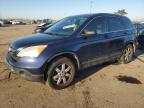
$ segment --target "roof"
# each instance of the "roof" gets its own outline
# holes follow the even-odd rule
[[[93,13],[91,14],[86,14],[74,15],[72,16],[83,16],[90,17],[103,16],[114,16],[123,17],[127,18],[127,17],[115,14],[109,13]]]

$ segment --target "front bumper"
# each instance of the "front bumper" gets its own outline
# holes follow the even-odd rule
[[[38,69],[28,68],[30,69],[22,68],[21,68],[14,66],[14,64],[12,60],[12,59],[8,53],[6,57],[6,62],[8,66],[8,67],[11,71],[12,73],[16,74],[25,79],[36,82],[43,82],[44,80],[44,73],[38,74],[34,74],[34,71],[38,71]]]

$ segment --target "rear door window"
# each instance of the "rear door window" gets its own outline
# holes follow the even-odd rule
[[[124,22],[120,19],[116,17],[109,17],[108,20],[108,30],[109,32],[113,32],[118,31],[126,29],[125,28]]]

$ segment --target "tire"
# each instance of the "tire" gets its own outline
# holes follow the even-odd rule
[[[118,60],[120,63],[126,64],[132,61],[134,53],[134,50],[132,45],[130,44],[128,44],[125,48],[121,56]]]
[[[65,57],[61,57],[63,58],[58,58],[53,61],[47,72],[47,78],[46,83],[51,87],[54,89],[61,89],[65,88],[70,85],[73,80],[74,80],[75,74],[75,67],[72,61],[69,59]]]

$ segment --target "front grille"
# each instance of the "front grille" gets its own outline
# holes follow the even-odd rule
[[[11,47],[9,48],[9,52],[14,60],[18,60],[19,58],[18,56],[17,58],[18,51],[15,49]]]
[[[15,49],[10,47],[9,50],[10,53],[12,54],[16,54],[17,53],[17,49],[16,51]]]

